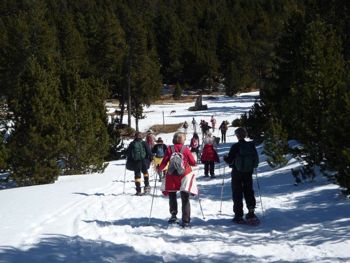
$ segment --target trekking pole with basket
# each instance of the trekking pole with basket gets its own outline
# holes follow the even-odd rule
[[[223,168],[223,173],[222,178],[223,176],[221,191],[220,206],[219,214],[221,215],[222,211],[222,208],[223,194],[224,185],[225,181],[224,183],[225,173],[225,164]]]
[[[148,225],[150,225],[151,220],[151,216],[153,208],[153,203],[155,194],[157,181],[157,177],[158,173],[156,172],[155,171],[155,176],[154,185],[153,192],[152,196],[151,205],[149,216]]]
[[[126,169],[127,171],[126,166],[125,164],[124,176],[123,183],[123,194],[125,194],[125,190],[126,176]]]
[[[260,200],[262,213],[263,219],[264,217],[264,212],[262,200],[260,186],[258,178],[258,175],[257,168],[255,168],[255,172],[257,184],[259,193]]]
[[[198,200],[201,212],[202,214],[204,220],[205,218],[205,216],[204,215],[202,206],[200,196],[198,192]]]

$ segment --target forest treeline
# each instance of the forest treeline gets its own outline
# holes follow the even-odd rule
[[[272,166],[277,166],[285,162],[283,155],[290,152],[296,156],[300,157],[310,165],[318,165],[324,174],[336,174],[335,179],[344,188],[344,192],[350,195],[350,140],[349,136],[350,120],[350,1],[305,1],[304,9],[291,13],[275,48],[275,56],[271,73],[265,80],[265,84],[261,91],[261,100],[255,104],[251,111],[243,116],[240,124],[248,127],[251,137],[257,139],[263,139],[265,143],[265,151]],[[287,139],[296,139],[303,145],[298,149],[290,150],[287,146]]]
[[[311,136],[313,145],[318,139],[318,125],[305,118],[310,116],[335,121],[328,115],[316,114],[325,103],[329,112],[343,111],[336,116],[345,116],[347,108],[345,101],[339,109],[324,100],[314,102],[318,86],[326,85],[324,89],[342,86],[349,54],[348,13],[348,1],[292,0],[145,0],[82,0],[78,1],[58,0],[1,0],[0,5],[0,90],[2,110],[1,119],[6,122],[6,117],[11,117],[16,125],[9,142],[0,144],[0,168],[10,170],[19,185],[53,182],[58,176],[57,160],[64,159],[65,167],[64,174],[73,174],[101,170],[111,141],[108,135],[104,102],[105,98],[116,98],[120,103],[120,117],[123,122],[124,113],[129,105],[135,118],[143,118],[143,108],[159,97],[163,84],[175,84],[183,89],[215,91],[220,85],[224,85],[226,94],[231,96],[238,92],[253,88],[261,89],[262,101],[255,105],[245,125],[260,136],[267,133],[266,127],[270,127],[265,120],[280,124],[288,133],[288,138],[302,139]],[[321,72],[321,65],[313,65],[317,50],[326,69]],[[322,74],[322,82],[312,83],[310,79]],[[317,34],[323,43],[312,46]],[[307,130],[303,137],[295,130],[296,125],[301,130]],[[331,74],[334,67],[338,72],[329,79],[324,74]],[[327,122],[322,122],[323,127],[330,127]],[[316,102],[318,109],[310,110]],[[347,96],[339,96],[339,100],[345,100]],[[337,95],[343,94],[339,87]],[[5,116],[3,112],[12,112]]]

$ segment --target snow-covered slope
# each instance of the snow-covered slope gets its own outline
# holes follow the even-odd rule
[[[216,179],[203,179],[203,165],[195,167],[200,191],[200,199],[204,214],[203,218],[198,197],[191,199],[192,217],[192,228],[186,230],[176,227],[168,228],[168,199],[161,194],[154,172],[150,170],[152,187],[155,186],[153,210],[150,218],[152,195],[139,197],[134,195],[133,173],[125,170],[125,160],[111,162],[103,174],[96,174],[60,177],[55,184],[0,190],[0,223],[0,262],[179,262],[350,262],[350,211],[349,200],[341,195],[338,186],[330,184],[320,176],[316,177],[315,182],[295,186],[289,169],[297,164],[292,158],[287,166],[277,170],[270,170],[262,154],[258,170],[258,182],[254,176],[257,201],[257,213],[263,222],[257,227],[235,225],[230,221],[233,217],[230,183],[230,169],[222,164],[216,166]],[[221,97],[213,101],[203,101],[209,106],[209,110],[204,112],[188,112],[187,108],[193,104],[154,105],[148,109],[147,118],[140,122],[141,129],[145,131],[153,124],[161,124],[163,109],[166,123],[177,123],[186,120],[190,123],[192,118],[209,120],[211,115],[215,115],[219,124],[223,120],[232,120],[250,108],[257,94],[243,94],[236,98]],[[235,139],[232,126],[228,132],[228,143],[219,145],[220,156],[227,152]],[[161,134],[166,144],[171,142],[172,134]],[[220,213],[222,185],[223,187],[222,212]],[[176,110],[175,114],[170,114],[170,110]]]

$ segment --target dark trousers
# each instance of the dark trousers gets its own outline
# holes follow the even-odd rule
[[[209,175],[213,175],[211,176],[215,175],[214,173],[215,165],[214,161],[205,161],[204,166],[204,170],[205,176],[208,176],[209,172],[211,174]]]
[[[246,204],[247,208],[250,209],[254,209],[256,205],[256,200],[254,195],[253,184],[252,173],[251,173],[232,172],[231,177],[232,178],[231,182],[233,205],[233,209],[235,216],[242,217],[243,215],[243,197],[244,197]]]
[[[226,143],[226,130],[225,132],[221,132],[221,141],[222,143]]]
[[[142,165],[140,166],[134,170],[134,175],[136,191],[139,192],[141,192],[141,170],[144,177],[144,184],[145,186],[149,186],[149,176],[148,171],[144,166],[143,168]]]
[[[180,191],[180,193],[182,204],[182,221],[185,223],[189,223],[190,221],[190,214],[191,210],[189,198],[189,193]],[[178,211],[177,201],[176,192],[169,192],[169,210],[172,216],[173,215],[177,215]]]

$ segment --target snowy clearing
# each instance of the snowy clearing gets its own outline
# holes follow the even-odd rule
[[[258,175],[260,191],[257,186],[256,176],[254,176],[254,185],[257,201],[256,211],[262,222],[260,226],[234,225],[231,221],[233,215],[230,182],[230,169],[221,162],[216,168],[217,179],[204,179],[203,174],[203,165],[197,165],[196,170],[201,202],[205,218],[203,218],[198,197],[191,198],[191,206],[192,228],[168,227],[167,221],[169,217],[168,199],[162,195],[159,189],[160,183],[155,180],[155,173],[150,169],[152,189],[156,185],[152,215],[149,220],[152,195],[142,196],[135,196],[133,172],[126,171],[126,180],[124,185],[125,160],[110,162],[104,173],[74,176],[61,176],[55,184],[0,190],[0,219],[1,223],[0,238],[0,263],[19,262],[205,262],[350,262],[350,201],[341,194],[338,186],[330,183],[324,178],[318,175],[313,182],[294,186],[290,169],[296,165],[296,160],[291,159],[286,167],[274,170],[269,168],[259,146],[260,160]],[[208,123],[212,114],[217,118],[217,128],[223,120],[232,120],[248,110],[259,93],[249,93],[233,98],[220,96],[217,100],[202,100],[210,108],[206,111],[190,112],[186,110],[194,103],[183,103],[167,105],[154,105],[147,109],[147,118],[140,121],[141,130],[146,131],[152,124],[162,124],[162,111],[164,111],[166,124],[186,121],[190,124],[193,116],[198,121],[205,119]],[[227,134],[228,143],[219,145],[219,156],[225,154],[236,139],[233,135],[234,127],[230,127]],[[160,134],[166,144],[170,144],[173,134]],[[223,190],[222,214],[219,214],[222,184]],[[187,144],[193,131],[191,124],[188,129]],[[263,206],[262,210],[259,194],[261,194]],[[217,129],[213,134],[220,136]],[[177,112],[170,115],[171,109]],[[182,203],[178,200],[180,209]]]

